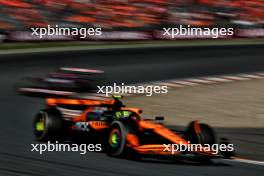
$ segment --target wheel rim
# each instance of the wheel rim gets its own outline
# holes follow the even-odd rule
[[[37,118],[35,122],[34,129],[35,127],[35,133],[37,137],[41,137],[43,134],[45,130],[45,118],[43,114],[41,113],[40,113]]]
[[[109,143],[112,148],[116,148],[120,145],[121,141],[121,133],[119,129],[113,129],[111,133],[110,134]]]
[[[41,121],[37,122],[35,127],[36,129],[36,131],[43,132],[45,128],[44,121]]]

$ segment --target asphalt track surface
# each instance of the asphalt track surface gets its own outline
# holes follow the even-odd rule
[[[35,143],[32,133],[32,119],[34,114],[44,106],[42,99],[37,99],[19,96],[14,91],[16,85],[24,76],[37,75],[41,75],[54,70],[62,66],[92,68],[105,70],[110,81],[130,83],[177,78],[222,74],[228,74],[246,72],[264,71],[264,46],[258,46],[190,48],[185,48],[139,49],[113,50],[109,51],[105,50],[95,51],[68,52],[37,54],[12,55],[0,56],[1,91],[0,98],[1,115],[0,132],[0,175],[24,175],[28,176],[59,175],[100,175],[104,176],[109,175],[125,175],[129,176],[142,175],[146,176],[149,175],[154,176],[177,175],[181,176],[196,175],[200,176],[209,175],[243,175],[248,176],[252,175],[259,176],[263,175],[264,170],[264,166],[230,161],[215,161],[211,164],[205,165],[181,163],[183,162],[171,163],[166,161],[154,160],[133,161],[124,159],[119,159],[111,158],[102,153],[96,153],[92,152],[85,155],[81,155],[76,152],[52,152],[41,155],[35,152],[31,152],[31,143]],[[237,140],[248,140],[247,149],[243,152],[253,152],[259,150],[254,148],[254,142],[264,146],[263,141],[259,141],[264,134],[263,129],[249,129],[245,130],[229,129],[221,129],[220,133],[233,134]]]

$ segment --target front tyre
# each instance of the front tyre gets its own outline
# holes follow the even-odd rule
[[[192,122],[191,122],[185,131],[184,136],[184,138],[192,144],[200,144],[203,146],[206,144],[211,146],[216,143],[216,135],[214,131],[209,125],[201,123],[196,122],[198,121],[194,121]],[[201,163],[211,163],[210,156],[199,156],[196,158],[191,159],[194,161],[197,161]]]
[[[192,122],[191,122],[185,131],[184,136],[184,138],[188,141],[189,141],[193,144],[203,144],[201,145],[207,144],[212,145],[216,143],[216,135],[214,131],[209,125],[201,123],[201,124],[195,121],[194,121]],[[198,133],[195,126],[198,125],[199,127],[199,131]]]

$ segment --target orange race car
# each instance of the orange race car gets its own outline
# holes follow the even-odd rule
[[[73,68],[61,68],[60,70],[50,73],[44,78],[34,78],[33,80],[38,86],[19,88],[19,92],[30,96],[45,97],[47,108],[39,111],[34,120],[34,134],[37,141],[76,141],[97,143],[101,143],[105,152],[112,156],[118,157],[125,156],[131,157],[146,156],[168,158],[177,158],[177,157],[196,160],[205,160],[217,157],[231,157],[233,154],[232,146],[226,141],[220,145],[216,144],[216,138],[213,130],[210,126],[195,121],[191,122],[187,128],[181,131],[172,130],[162,124],[164,117],[157,117],[154,119],[146,119],[141,116],[142,110],[138,108],[133,108],[125,107],[118,95],[111,98],[95,93],[91,85],[96,85],[94,82],[100,80],[95,77],[95,75],[101,76],[102,71],[96,70]],[[83,90],[87,91],[84,96],[80,94],[84,91]]]
[[[46,98],[47,108],[39,112],[36,116],[34,122],[34,132],[35,136],[38,141],[62,141],[77,134],[84,135],[86,141],[98,142],[102,142],[105,150],[109,155],[116,157],[126,156],[127,157],[144,157],[181,158],[202,161],[218,157],[231,157],[232,153],[228,148],[220,154],[209,147],[214,145],[216,141],[214,132],[208,125],[199,123],[198,121],[194,121],[183,131],[173,131],[161,124],[163,117],[157,117],[154,119],[145,119],[141,117],[142,110],[138,108],[131,108],[125,107],[121,101],[119,96],[113,96],[113,99],[92,96],[88,99],[51,98]],[[192,146],[195,143],[196,150],[189,150],[186,146]],[[181,146],[185,146],[184,150],[179,150]]]

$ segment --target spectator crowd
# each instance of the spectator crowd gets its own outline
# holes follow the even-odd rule
[[[255,27],[263,28],[264,20],[264,0],[110,0],[24,0],[0,0],[0,32],[11,31],[21,31],[26,30],[31,27],[44,27],[48,25],[58,25],[68,27],[74,26],[77,27],[101,27],[106,30],[150,30],[164,26],[181,24],[185,25],[189,24],[193,26],[228,26]]]

